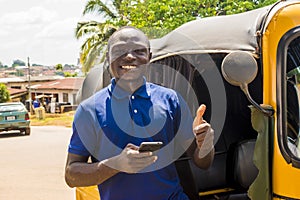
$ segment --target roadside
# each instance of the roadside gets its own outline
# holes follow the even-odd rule
[[[31,126],[58,126],[71,127],[75,111],[69,111],[71,112],[67,112],[58,114],[49,113],[45,113],[45,119],[40,119],[36,118],[36,115],[32,115],[30,116]]]
[[[0,173],[0,200],[75,200],[75,189],[67,186],[64,179],[64,170],[67,154],[67,149],[71,134],[71,130],[72,129],[60,126],[32,126],[32,132],[30,136],[21,135],[17,131],[13,132],[0,134],[0,154],[1,158],[0,163],[1,168]]]

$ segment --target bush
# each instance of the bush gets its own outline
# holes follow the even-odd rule
[[[6,85],[1,83],[0,84],[0,103],[2,103],[6,102],[10,100],[10,95],[8,90],[7,89]]]

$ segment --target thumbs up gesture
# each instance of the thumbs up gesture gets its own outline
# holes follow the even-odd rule
[[[211,127],[211,125],[204,120],[203,119],[203,115],[206,109],[206,106],[203,104],[198,108],[196,116],[193,122],[193,130],[195,137],[198,149],[199,149],[199,158],[203,158],[204,157],[213,149],[214,145],[214,131]]]

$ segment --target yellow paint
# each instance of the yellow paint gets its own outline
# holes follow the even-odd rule
[[[288,31],[293,28],[300,25],[300,19],[299,15],[300,9],[300,2],[296,2],[291,6],[287,6],[280,9],[272,19],[269,24],[263,37],[263,76],[264,84],[263,88],[264,94],[264,104],[272,105],[273,108],[276,109],[276,56],[278,44],[283,35]],[[287,164],[281,154],[277,141],[277,129],[276,114],[275,117],[275,123],[274,144],[273,167],[273,193],[283,196],[300,199],[300,169],[293,168],[291,165]]]
[[[233,191],[235,189],[229,188],[223,188],[225,189],[220,189],[214,190],[203,192],[199,192],[199,196],[208,196],[209,195],[221,193]]]
[[[76,190],[76,200],[100,200],[99,194],[97,186],[91,186],[89,187],[77,187]]]

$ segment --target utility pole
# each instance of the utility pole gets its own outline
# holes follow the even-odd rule
[[[32,98],[31,91],[31,82],[30,78],[31,74],[30,66],[29,57],[27,57],[27,61],[28,73],[28,86],[29,100],[29,104],[30,114],[33,114],[32,105],[32,100],[31,96]]]

